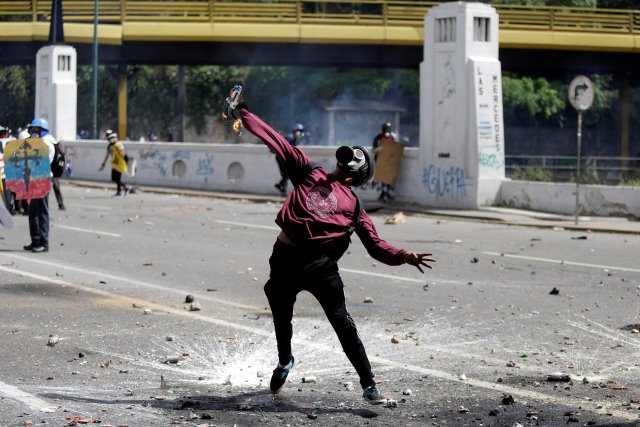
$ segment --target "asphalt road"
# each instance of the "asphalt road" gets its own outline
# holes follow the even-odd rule
[[[380,235],[392,244],[411,250],[432,252],[437,260],[434,269],[422,274],[411,266],[389,267],[371,259],[357,239],[340,263],[349,307],[371,359],[382,392],[393,401],[387,406],[371,406],[362,401],[358,380],[317,302],[309,294],[301,294],[295,307],[293,352],[297,363],[280,395],[268,391],[269,376],[277,360],[270,314],[262,288],[268,277],[268,260],[277,232],[274,220],[280,204],[163,194],[140,193],[121,198],[110,197],[114,191],[62,184],[68,210],[60,211],[52,204],[51,251],[40,255],[21,250],[28,241],[27,217],[16,217],[16,229],[0,231],[0,426],[44,425],[159,426],[175,425],[226,426],[367,426],[481,426],[640,425],[640,335],[632,330],[640,328],[640,236],[527,228],[411,214],[403,224],[384,224],[393,210],[371,212]],[[570,375],[570,382],[548,381],[546,375],[557,372]],[[184,302],[190,293],[201,310]],[[53,347],[46,344],[55,335],[61,338]],[[301,382],[312,375],[316,382]]]

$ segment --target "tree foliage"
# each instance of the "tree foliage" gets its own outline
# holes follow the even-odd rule
[[[5,67],[0,67],[0,98],[2,101],[0,104],[0,125],[8,126],[14,130],[24,126],[33,119],[35,91],[34,85],[35,73],[33,66],[9,66]]]
[[[505,75],[503,77],[503,99],[505,119],[512,120],[523,115],[532,119],[543,120],[548,120],[554,117],[559,123],[563,123],[561,113],[565,106],[565,93],[561,91],[559,83],[551,83],[547,79],[540,77],[535,78],[526,76],[520,77]]]

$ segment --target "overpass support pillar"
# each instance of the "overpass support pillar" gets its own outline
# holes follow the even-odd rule
[[[119,64],[117,73],[118,83],[118,133],[121,139],[125,140],[127,137],[127,105],[128,83],[127,64]]]
[[[425,206],[466,209],[474,209],[482,205],[492,205],[498,197],[501,184],[505,177],[505,164],[502,98],[501,65],[498,59],[498,15],[493,7],[479,3],[452,2],[441,4],[433,8],[425,18],[424,44],[424,59],[420,67],[420,154],[417,203]]]
[[[76,50],[71,46],[62,44],[47,45],[38,50],[36,58],[36,80],[35,117],[47,118],[51,133],[59,140],[75,140],[77,135],[77,84],[76,80],[77,62]]]
[[[619,155],[622,157],[630,157],[630,117],[631,101],[630,97],[629,74],[627,73],[622,73],[619,93],[620,111],[620,151]],[[623,166],[627,166],[625,161],[623,161]]]

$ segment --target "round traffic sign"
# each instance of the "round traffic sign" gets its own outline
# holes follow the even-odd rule
[[[587,77],[583,75],[578,75],[571,82],[568,89],[568,95],[569,101],[574,108],[579,111],[584,111],[590,108],[593,102],[595,94],[594,86],[591,80]]]

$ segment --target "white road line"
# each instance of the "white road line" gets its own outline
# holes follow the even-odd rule
[[[579,266],[592,268],[614,270],[632,272],[640,272],[640,269],[629,268],[623,267],[594,264],[554,259],[519,255],[485,251],[484,254],[503,257],[535,261],[552,263],[556,264],[565,265]]]
[[[637,414],[631,413],[613,408],[609,408],[610,402],[588,402],[583,399],[567,396],[551,395],[498,383],[479,380],[471,378],[463,381],[458,378],[458,374],[451,373],[374,356],[369,359],[373,362],[396,369],[410,371],[434,377],[453,382],[458,382],[502,393],[508,393],[513,395],[548,403],[572,406],[580,406],[584,409],[599,413],[609,413],[616,417],[628,420],[637,420]],[[145,301],[145,306],[153,309],[218,325],[246,331],[262,336],[271,337],[273,332],[203,315],[198,312],[192,312]],[[125,296],[58,279],[51,278],[15,269],[0,266],[0,271],[30,277],[45,282],[62,285],[109,298],[116,298],[124,302],[139,303],[140,299]],[[321,344],[313,341],[299,338],[292,338],[294,343],[318,349],[332,353],[341,354],[342,350],[330,345]]]
[[[379,273],[375,273],[366,271],[344,268],[339,268],[339,272],[344,272],[361,275],[365,275],[388,279],[404,281],[416,283],[422,283],[423,285],[427,281],[422,279],[417,279],[392,275]]]
[[[267,226],[255,224],[238,222],[221,220],[216,220],[214,221],[221,224],[234,225],[249,228],[254,228],[270,230],[278,231],[281,229],[280,228],[273,226]]]
[[[417,279],[398,276],[359,270],[344,268],[340,268],[340,271],[343,272],[361,275],[365,275],[383,278],[410,282],[417,283],[424,283],[425,281],[421,279]],[[279,227],[258,225],[254,224],[221,220],[216,220],[214,221],[223,224],[233,225],[240,226],[248,228],[253,228],[266,229],[270,230],[279,231],[280,229]]]
[[[98,210],[109,211],[113,209],[114,208],[95,205],[75,204],[66,204],[67,206],[74,207],[81,209],[89,209]]]
[[[12,399],[20,402],[30,407],[41,412],[55,412],[56,405],[53,405],[45,401],[34,395],[28,393],[4,382],[0,382],[0,394]]]
[[[54,222],[53,227],[56,228],[66,229],[70,230],[82,232],[95,234],[113,237],[122,237],[122,235],[108,232],[82,228],[64,225],[56,224]]]
[[[113,275],[108,273],[70,266],[65,264],[38,259],[35,259],[19,255],[7,253],[0,253],[1,256],[48,266],[59,269],[97,276],[102,279],[109,279],[127,284],[135,284],[142,287],[159,290],[184,296],[184,291],[156,284],[145,282],[130,278]],[[259,307],[202,295],[197,297],[200,299],[249,310],[256,311],[262,311],[263,307]]]

